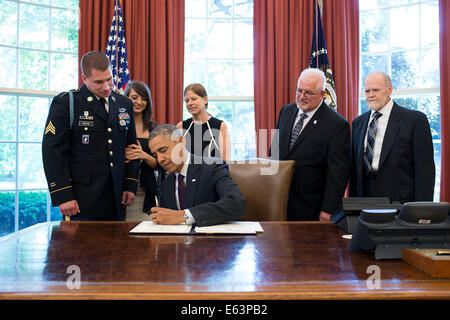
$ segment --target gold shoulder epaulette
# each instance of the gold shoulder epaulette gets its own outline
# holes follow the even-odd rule
[[[81,90],[79,89],[73,89],[62,93],[60,96],[60,97],[64,97],[63,96],[71,91],[75,93],[75,92],[79,92]]]
[[[119,95],[128,99],[129,100],[131,100],[129,97],[116,90],[113,91],[113,92]]]

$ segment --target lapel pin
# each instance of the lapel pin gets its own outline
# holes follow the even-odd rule
[[[195,178],[191,180],[191,182],[195,182],[197,180]]]
[[[90,95],[87,99],[88,102],[92,102],[93,101],[93,97],[91,96]]]
[[[315,124],[313,125],[317,124],[317,120],[314,120],[313,124]]]
[[[112,100],[115,102],[116,101],[114,96],[113,95]]]

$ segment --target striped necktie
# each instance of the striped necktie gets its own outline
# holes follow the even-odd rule
[[[382,116],[382,113],[375,111],[372,117],[372,121],[370,122],[367,134],[367,142],[366,149],[364,155],[364,164],[365,172],[366,174],[370,172],[372,168],[373,154],[373,153],[377,131],[377,124],[378,118]]]
[[[289,149],[291,149],[295,143],[295,142],[300,134],[301,131],[303,126],[304,119],[309,116],[305,113],[300,114],[300,118],[294,127],[291,137]]]

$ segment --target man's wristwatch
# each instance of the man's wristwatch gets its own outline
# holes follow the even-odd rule
[[[185,222],[186,224],[189,217],[186,211],[184,211],[184,217],[183,215],[184,220],[184,224]]]

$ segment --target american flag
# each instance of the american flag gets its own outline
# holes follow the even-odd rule
[[[114,88],[123,94],[124,90],[130,79],[127,58],[125,39],[125,33],[121,9],[120,1],[116,0],[111,28],[105,52],[111,62],[112,67],[113,83]]]
[[[337,102],[335,90],[335,86],[333,78],[333,74],[330,65],[327,53],[324,34],[322,26],[320,8],[317,0],[315,0],[315,4],[314,31],[313,35],[311,52],[310,61],[310,68],[318,68],[322,70],[325,74],[327,82],[325,91],[326,93],[325,102],[331,107],[337,111]]]

